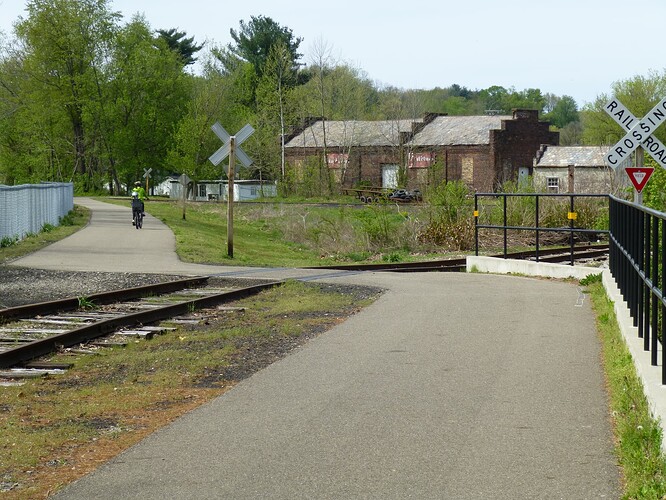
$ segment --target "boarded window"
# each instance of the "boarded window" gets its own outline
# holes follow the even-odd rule
[[[389,188],[398,188],[398,165],[390,164],[381,164],[382,174],[382,187]]]
[[[465,183],[469,185],[473,185],[474,181],[474,174],[473,157],[462,157],[462,167],[461,180]]]
[[[298,159],[293,162],[294,164],[294,168],[295,176],[298,181],[302,182],[304,177],[304,162],[302,159]]]

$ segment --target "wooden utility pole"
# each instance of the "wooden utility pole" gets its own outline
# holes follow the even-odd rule
[[[236,150],[236,136],[231,136],[229,140],[230,147],[229,152],[228,188],[227,220],[227,238],[228,256],[233,259],[233,247],[234,246],[233,239],[233,215],[234,193],[235,158]]]
[[[228,256],[233,259],[233,215],[235,166],[236,158],[244,165],[248,167],[252,164],[251,158],[240,148],[240,144],[248,138],[254,131],[253,127],[247,123],[235,136],[231,136],[217,121],[211,128],[216,135],[223,141],[223,146],[216,151],[209,159],[216,166],[229,155],[228,188],[227,213],[227,232]]]

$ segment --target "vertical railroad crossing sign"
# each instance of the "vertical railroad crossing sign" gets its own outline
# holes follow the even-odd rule
[[[231,136],[217,121],[211,128],[216,135],[222,140],[223,145],[208,159],[216,166],[228,156],[229,158],[228,181],[227,216],[227,234],[228,256],[233,259],[233,220],[234,176],[236,168],[235,163],[236,158],[248,168],[253,162],[240,147],[240,144],[246,140],[254,131],[253,127],[247,123],[235,136]]]
[[[150,174],[152,172],[152,168],[147,168],[149,169],[144,169],[144,173],[143,177],[147,179],[149,179],[151,177]]]
[[[147,193],[149,189],[149,178],[151,177],[150,174],[152,172],[152,168],[147,168],[149,169],[144,169],[144,173],[143,177],[145,178],[146,190]]]
[[[655,105],[649,113],[639,121],[618,99],[612,99],[605,105],[605,111],[622,127],[627,131],[624,137],[611,148],[605,158],[606,164],[614,170],[630,156],[632,152],[641,147],[651,155],[662,167],[666,169],[666,147],[651,133],[658,127],[666,121],[666,98]]]

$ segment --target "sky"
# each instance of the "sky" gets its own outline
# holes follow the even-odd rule
[[[249,22],[252,16],[267,16],[302,40],[299,50],[303,55],[302,62],[310,65],[316,55],[328,54],[332,62],[345,63],[359,70],[379,88],[390,86],[405,89],[444,88],[456,84],[475,91],[497,85],[518,91],[537,87],[543,93],[573,97],[580,108],[601,95],[612,96],[612,83],[665,72],[666,62],[659,57],[664,45],[662,25],[666,15],[666,0],[561,0],[550,2],[539,0],[413,0],[405,2],[388,2],[384,0],[338,0],[334,2],[263,0],[109,0],[110,9],[121,12],[127,22],[135,13],[143,14],[153,29],[177,28],[196,38],[195,42],[224,46],[231,42],[230,29],[239,30],[241,21]],[[10,35],[14,21],[25,14],[26,0],[0,0],[0,31]]]

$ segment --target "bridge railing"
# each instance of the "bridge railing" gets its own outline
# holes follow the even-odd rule
[[[571,251],[570,265],[574,265],[574,247],[576,239],[584,235],[591,239],[607,235],[609,231],[605,228],[583,227],[578,223],[584,219],[578,217],[579,211],[586,210],[590,200],[597,200],[605,204],[601,211],[607,214],[607,194],[510,193],[476,193],[474,199],[475,235],[475,254],[479,256],[479,230],[486,229],[501,231],[503,236],[503,255],[507,258],[510,232],[534,232],[535,256],[537,263],[540,259],[540,250],[543,244],[542,239],[545,234],[562,233],[567,236]],[[510,205],[520,204],[519,221],[511,213],[516,211]],[[556,217],[552,216],[552,204],[559,202],[555,209],[560,212]],[[544,212],[548,207],[550,214],[547,218]],[[494,212],[492,218],[483,212]],[[553,220],[557,222],[553,227]]]
[[[610,270],[627,305],[639,337],[643,339],[643,349],[650,352],[652,366],[658,366],[660,345],[666,331],[666,304],[663,292],[666,288],[666,278],[663,272],[666,267],[666,214],[611,196],[610,201],[610,239],[609,246]],[[666,384],[666,352],[662,350],[661,358],[662,372],[662,384]]]

